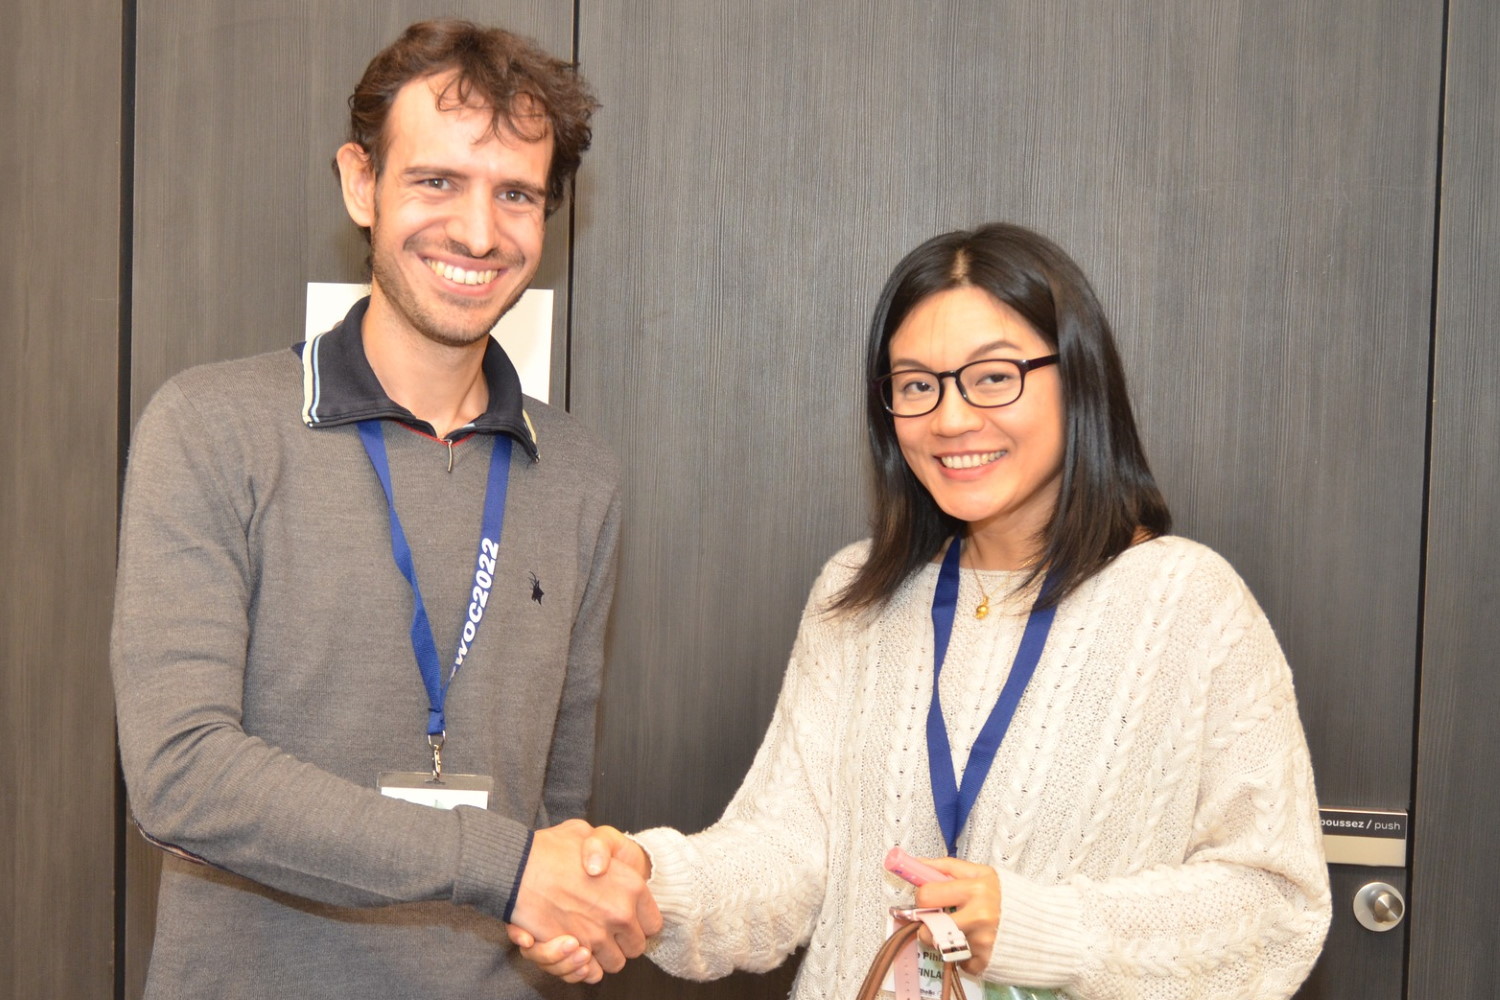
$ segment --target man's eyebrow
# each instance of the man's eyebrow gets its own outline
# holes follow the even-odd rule
[[[455,169],[432,166],[426,166],[418,164],[407,167],[401,171],[401,176],[405,179],[411,179],[433,177],[438,177],[447,179],[460,178],[463,174]]]
[[[544,199],[546,194],[545,188],[524,180],[514,180],[503,182],[496,186],[519,190],[536,199]]]

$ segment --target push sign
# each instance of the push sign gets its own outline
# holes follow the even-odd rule
[[[1324,808],[1320,810],[1326,858],[1329,863],[1387,867],[1405,867],[1407,853],[1408,817],[1407,812],[1330,808]]]

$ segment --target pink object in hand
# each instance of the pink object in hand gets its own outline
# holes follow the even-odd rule
[[[911,856],[897,845],[889,851],[884,860],[884,868],[915,886],[919,886],[929,882],[949,880],[951,877]]]

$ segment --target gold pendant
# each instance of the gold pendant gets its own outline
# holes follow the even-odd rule
[[[986,595],[982,601],[975,609],[975,617],[979,620],[986,618],[990,611],[988,595]]]

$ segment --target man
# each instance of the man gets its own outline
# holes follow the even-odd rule
[[[487,333],[536,274],[545,226],[588,146],[594,100],[569,67],[510,34],[462,22],[417,23],[371,63],[351,100],[351,136],[335,157],[346,208],[371,242],[372,292],[334,329],[292,350],[192,370],[169,381],[145,411],[134,438],[125,498],[112,655],[122,759],[134,815],[144,835],[167,848],[147,995],[155,997],[530,997],[551,986],[507,945],[504,920],[541,937],[570,934],[592,951],[598,975],[640,952],[660,919],[640,877],[622,865],[589,877],[578,862],[587,823],[551,824],[584,811],[591,780],[596,705],[619,519],[615,461],[564,414],[521,396],[516,370]]]

